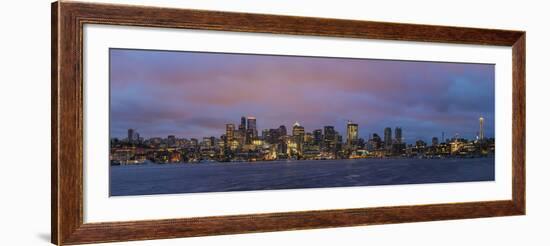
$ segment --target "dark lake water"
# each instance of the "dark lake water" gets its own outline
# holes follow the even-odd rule
[[[481,181],[493,181],[495,176],[494,158],[476,158],[474,159],[368,159],[346,160],[302,161],[289,161],[242,163],[177,164],[148,164],[128,166],[111,166],[110,171],[110,196],[164,194],[210,192],[265,190],[313,188],[409,184]]]

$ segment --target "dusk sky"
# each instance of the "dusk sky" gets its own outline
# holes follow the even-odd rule
[[[432,137],[440,138],[443,131],[447,139],[457,133],[463,138],[473,139],[479,130],[479,116],[485,117],[485,137],[494,137],[494,108],[495,104],[494,65],[358,59],[234,54],[110,49],[110,133],[112,138],[126,138],[128,128],[134,128],[145,138],[173,135],[182,138],[220,137],[225,131],[225,123],[233,123],[238,126],[241,116],[256,116],[258,131],[283,125],[291,132],[292,124],[297,121],[309,132],[330,124],[345,137],[345,127],[348,120],[359,124],[359,135],[366,139],[372,132],[383,136],[384,127],[402,127],[404,140],[409,144],[419,139],[429,142]]]

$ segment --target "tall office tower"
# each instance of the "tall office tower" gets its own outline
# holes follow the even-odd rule
[[[479,119],[479,127],[480,125],[479,134],[479,138],[480,140],[484,139],[484,131],[483,127],[484,123],[484,119],[485,118],[481,117]]]
[[[392,143],[392,132],[390,127],[386,127],[384,131],[384,139],[385,149],[391,149]]]
[[[254,117],[249,116],[246,120],[247,126],[247,132],[250,132],[252,138],[256,138],[258,135],[256,125],[256,118]]]
[[[324,147],[328,150],[334,150],[336,145],[337,137],[336,132],[334,128],[334,126],[324,126]]]
[[[299,144],[304,142],[305,130],[303,126],[302,126],[297,122],[293,125],[292,134],[296,142],[299,143]]]
[[[245,133],[246,131],[246,117],[242,116],[241,119],[241,121],[238,127],[238,129],[241,133]]]
[[[217,142],[215,137],[213,136],[211,136],[210,139],[211,147],[212,147],[216,146],[216,142]]]
[[[226,154],[224,152],[225,149],[229,149],[231,144],[229,143],[231,142],[227,141],[227,136],[224,134],[223,134],[219,137],[219,141],[217,141],[217,147],[219,148],[221,156],[222,155]]]
[[[323,138],[322,129],[317,129],[313,131],[313,143],[316,145],[321,145],[321,144],[323,140]]]
[[[396,127],[395,130],[395,139],[397,144],[401,144],[403,141],[402,133],[402,129],[400,127]]]
[[[234,140],[235,134],[234,135],[235,129],[235,125],[233,124],[226,124],[226,140],[229,144]]]
[[[134,132],[135,132],[134,129],[129,128],[127,134],[128,132],[128,136],[127,138],[129,143],[133,143],[134,139],[134,135],[135,137]]]
[[[347,145],[356,145],[358,140],[358,124],[354,123],[353,123],[350,121],[348,121],[347,124],[347,137],[346,142],[347,140]]]

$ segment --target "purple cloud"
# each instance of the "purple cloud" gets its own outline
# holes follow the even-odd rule
[[[372,133],[382,133],[384,127],[402,127],[404,136],[408,140],[422,139],[427,140],[444,132],[449,136],[456,133],[469,138],[473,137],[478,129],[477,120],[479,116],[485,117],[485,135],[491,138],[494,134],[494,65],[457,63],[306,57],[138,50],[110,49],[111,117],[111,136],[124,138],[127,128],[135,128],[145,137],[164,136],[174,134],[181,137],[221,136],[226,123],[238,123],[240,116],[251,115],[257,116],[259,129],[274,128],[284,123],[288,128],[297,120],[309,131],[333,124],[339,132],[344,133],[346,120],[351,120],[359,124],[361,137],[365,137]]]

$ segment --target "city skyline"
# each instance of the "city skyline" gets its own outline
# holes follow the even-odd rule
[[[283,125],[276,128],[262,129],[257,129],[257,118],[253,116],[241,116],[239,124],[229,123],[225,124],[225,132],[218,137],[214,136],[204,136],[200,138],[188,138],[171,135],[161,138],[142,138],[137,130],[130,128],[127,132],[127,138],[121,139],[111,139],[111,154],[110,159],[112,165],[122,165],[143,163],[147,160],[160,164],[173,163],[199,163],[207,161],[226,162],[292,160],[362,159],[369,158],[460,158],[487,157],[493,153],[495,148],[493,138],[484,138],[484,117],[479,117],[479,134],[473,139],[469,139],[456,135],[446,138],[433,137],[431,143],[419,139],[408,143],[403,137],[403,129],[397,126],[393,131],[391,127],[385,127],[383,135],[374,134],[367,139],[358,137],[359,124],[349,121],[346,125],[346,132],[342,133],[335,130],[335,126],[325,126],[321,129],[307,130],[296,121],[290,129]]]
[[[238,119],[242,116],[256,116],[258,130],[274,128],[284,125],[290,130],[296,120],[309,132],[330,125],[346,139],[346,123],[350,120],[359,125],[358,138],[367,139],[370,134],[376,133],[382,136],[385,127],[407,129],[402,137],[409,143],[419,139],[429,142],[432,137],[440,137],[443,131],[450,138],[457,133],[462,137],[472,140],[478,133],[479,123],[472,120],[484,116],[484,137],[494,138],[494,65],[380,60],[231,54],[111,49],[111,119],[110,134],[112,138],[124,138],[128,128],[137,129],[144,138],[174,136],[200,139],[206,136],[221,137],[227,123],[239,124]]]
[[[333,127],[336,133],[342,137],[342,141],[347,144],[351,143],[349,139],[352,141],[357,141],[358,139],[362,139],[366,141],[371,140],[373,135],[375,134],[383,138],[389,136],[390,143],[397,141],[400,143],[406,143],[411,144],[418,140],[421,140],[427,143],[436,138],[439,143],[457,138],[471,140],[494,138],[493,136],[488,137],[484,135],[485,127],[482,125],[486,118],[480,117],[478,120],[479,123],[477,131],[475,136],[465,136],[458,133],[451,133],[441,132],[439,136],[433,136],[424,138],[408,139],[404,137],[402,127],[398,126],[387,126],[378,132],[372,132],[365,136],[359,134],[361,128],[359,123],[349,120],[346,123],[344,132],[338,131],[336,126],[332,125],[327,125],[320,128],[312,129],[307,129],[297,121],[289,127],[285,125],[280,125],[274,128],[265,128],[253,127],[255,131],[255,137],[262,140],[264,130],[274,130],[284,126],[288,136],[292,136],[294,126],[298,125],[302,129],[304,134],[315,134],[315,131],[321,131],[323,135],[325,127]],[[158,138],[165,139],[172,136],[178,139],[196,139],[200,141],[205,138],[213,137],[217,139],[221,137],[228,137],[228,125],[232,125],[232,131],[239,131],[239,126],[243,124],[243,121],[239,122],[229,122],[224,124],[223,127],[217,135],[213,135],[194,137],[180,136],[173,134],[169,134],[165,136],[160,136],[144,137],[139,133],[139,129],[133,128],[128,128],[125,136],[117,137],[113,137],[110,139],[117,139],[120,141],[125,141],[129,140],[130,136],[136,134],[137,138],[141,138],[145,140],[149,139]],[[257,118],[253,116],[241,116],[241,119],[246,119],[246,120],[243,126],[245,131],[248,127],[248,119],[253,118],[255,126],[257,123]],[[385,143],[389,139],[383,139]]]

